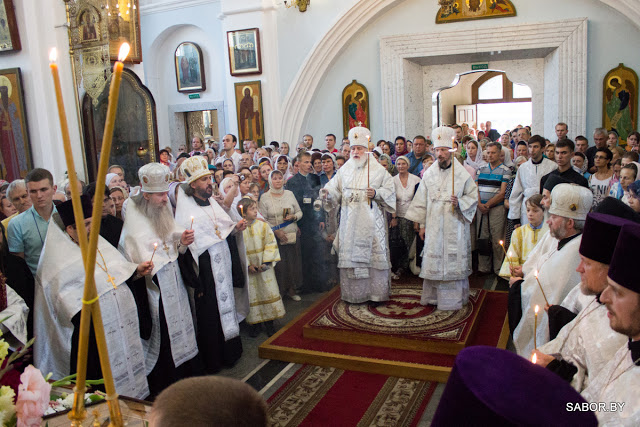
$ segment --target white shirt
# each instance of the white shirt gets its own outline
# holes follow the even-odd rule
[[[403,187],[399,174],[393,177],[396,193],[396,216],[399,217],[404,218],[413,198],[415,191],[415,186],[420,183],[421,179],[417,176],[409,173],[406,187]]]

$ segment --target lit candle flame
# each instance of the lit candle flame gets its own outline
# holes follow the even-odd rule
[[[539,311],[539,306],[537,305],[535,305],[534,310],[535,314],[537,315]]]
[[[57,59],[57,50],[55,47],[51,49],[49,55],[49,60],[51,63],[55,63]]]
[[[504,244],[503,240],[500,240],[499,243],[502,247]]]
[[[158,244],[159,243],[154,243],[154,248],[157,248]]]
[[[538,277],[538,270],[535,270],[534,275],[537,279]]]
[[[537,355],[538,354],[534,353],[531,360],[533,364],[536,364],[537,360]]]
[[[122,44],[119,51],[118,60],[121,62],[123,62],[126,58],[128,56],[130,49],[130,45],[126,42]]]

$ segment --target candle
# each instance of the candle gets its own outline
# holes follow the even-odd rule
[[[57,59],[57,52],[56,48],[52,48],[49,55],[50,67],[53,79],[56,98],[64,152],[66,165],[70,183],[71,197],[73,208],[74,216],[76,224],[81,224],[85,221],[80,200],[80,194],[78,190],[76,169],[73,159],[73,154],[70,142],[69,132],[58,70]],[[87,236],[83,233],[78,233],[78,239],[83,259],[84,260],[86,256]]]
[[[537,360],[537,355],[538,354],[534,353],[531,360],[533,364],[536,364]]]
[[[367,188],[371,187],[370,186],[370,152],[368,152],[367,155]],[[370,208],[372,208],[372,201],[371,199],[369,200]],[[368,138],[370,138],[369,135]]]
[[[157,242],[155,243],[154,244],[154,248],[150,261],[151,263],[152,261],[157,248],[158,244]]]
[[[545,300],[546,305],[549,305],[549,303],[547,299],[544,291],[538,278],[538,273],[537,269],[534,273],[535,277],[540,289]]]
[[[190,229],[191,231],[193,227],[194,217],[194,216],[191,216],[191,224]]]
[[[243,207],[244,206],[240,205],[240,211],[242,218],[244,218],[244,214]]]
[[[122,426],[123,422],[114,382],[109,362],[101,313],[99,304],[82,304],[78,350],[78,367],[77,382],[74,391],[74,407],[69,417],[74,420],[84,420],[84,397],[89,330],[89,313],[92,317],[98,350],[104,361],[101,365],[111,422],[112,426]],[[104,188],[109,160],[118,102],[120,84],[124,66],[122,62],[130,52],[128,43],[123,43],[120,50],[119,59],[114,65],[108,100],[107,110],[96,182],[96,188]],[[92,221],[85,263],[85,285],[83,297],[83,301],[92,301],[97,297],[97,293],[94,280],[96,256],[104,195],[97,191],[94,199]]]
[[[456,195],[455,194],[455,157],[453,153],[456,151],[453,148],[448,151],[451,153],[451,158],[452,178],[452,196]],[[452,213],[455,213],[455,207],[452,202]],[[453,146],[453,142],[456,138],[452,138],[452,148]]]
[[[539,305],[535,305],[534,310],[534,349],[537,349],[537,321],[539,309]]]
[[[505,254],[505,259],[506,257],[508,264],[509,262],[510,267],[513,267],[512,263],[509,256],[508,256],[506,251],[504,247],[504,244],[503,240],[500,240],[499,243],[502,249],[503,249],[503,253]]]
[[[507,258],[510,266],[513,268],[515,268],[515,266],[513,264],[513,255],[512,251],[509,251],[508,254]]]

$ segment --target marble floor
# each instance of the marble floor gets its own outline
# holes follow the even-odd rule
[[[241,324],[241,333],[243,348],[242,358],[232,367],[221,371],[220,375],[226,376],[241,380],[249,384],[267,399],[303,365],[273,360],[266,360],[258,357],[258,346],[268,338],[264,331],[256,338],[250,337],[246,325]],[[284,301],[286,312],[285,318],[276,321],[276,330],[288,323],[309,307],[323,295],[319,293],[302,295],[302,300],[297,302],[285,297]],[[506,283],[493,274],[483,277],[471,276],[471,286],[482,287],[489,290],[506,290]],[[445,386],[442,382],[437,387],[431,400],[425,410],[419,423],[420,427],[429,426],[434,414]]]

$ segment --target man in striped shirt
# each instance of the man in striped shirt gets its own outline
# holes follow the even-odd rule
[[[504,201],[506,187],[511,178],[513,172],[500,161],[501,145],[495,141],[487,144],[486,149],[488,164],[478,169],[478,213],[479,217],[476,221],[479,228],[479,239],[491,238],[492,256],[479,255],[479,272],[486,273],[491,273],[491,258],[493,258],[493,271],[498,275],[503,259],[503,250],[500,246],[500,240],[504,240],[505,226],[505,214]]]

